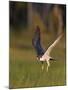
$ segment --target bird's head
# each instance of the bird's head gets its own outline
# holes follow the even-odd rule
[[[43,56],[39,55],[37,56],[37,60],[41,60],[39,59]]]
[[[41,57],[37,56],[37,60],[41,59],[39,58]]]

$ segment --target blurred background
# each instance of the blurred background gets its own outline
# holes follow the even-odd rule
[[[9,20],[10,44],[10,71],[9,76],[10,74],[10,80],[9,85],[10,83],[10,88],[28,87],[46,86],[63,85],[65,85],[66,81],[65,80],[65,59],[66,47],[65,43],[66,33],[66,5],[57,4],[39,3],[25,2],[9,1]],[[37,61],[36,58],[36,54],[33,48],[32,44],[32,40],[34,33],[35,30],[37,25],[40,27],[41,33],[41,38],[42,38],[41,42],[43,43],[43,47],[46,49],[51,45],[58,35],[62,32],[64,32],[64,36],[61,40],[60,42],[53,51],[51,55],[59,61],[53,64],[52,62],[52,66],[48,75],[46,72],[46,68],[42,75],[40,70],[40,65]],[[45,62],[45,67],[46,67],[46,63]],[[52,77],[49,76],[52,75]],[[61,77],[58,76],[62,75],[61,76]],[[58,64],[58,68],[57,66]],[[41,74],[42,76],[41,78]]]

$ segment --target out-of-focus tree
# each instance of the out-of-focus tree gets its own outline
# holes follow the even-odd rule
[[[27,5],[28,8],[27,13],[27,19],[28,25],[28,29],[32,29],[32,14],[33,12],[32,7],[32,3],[30,1]]]
[[[25,27],[27,24],[27,3],[23,2],[18,2],[10,1],[9,4],[10,18],[10,26],[14,26],[12,27],[16,28],[15,30],[18,30],[16,29],[22,27]]]
[[[49,31],[50,29],[53,33],[54,32],[55,35],[60,34],[64,29],[65,25],[63,24],[67,21],[64,22],[65,19],[66,21],[66,15],[65,17],[63,16],[65,13],[65,9],[64,11],[61,7],[65,8],[65,6],[63,5],[59,5],[55,4],[57,5],[52,5],[50,13],[49,24]],[[64,19],[63,20],[63,18],[64,18]]]

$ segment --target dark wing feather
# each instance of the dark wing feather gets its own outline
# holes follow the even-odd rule
[[[34,36],[32,40],[32,43],[36,51],[38,57],[39,56],[40,56],[44,54],[45,52],[41,45],[40,40],[40,30],[36,30]]]

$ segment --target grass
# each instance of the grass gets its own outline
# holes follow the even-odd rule
[[[46,62],[43,64],[45,64],[45,68],[42,73],[41,68],[41,64],[40,62],[36,60],[35,52],[33,48],[32,49],[31,40],[32,36],[31,36],[32,34],[29,35],[29,34],[25,36],[26,33],[22,35],[22,38],[20,35],[19,40],[14,38],[13,36],[14,39],[11,38],[11,43],[12,45],[10,49],[10,70],[9,74],[10,76],[10,80],[9,85],[10,83],[10,88],[23,88],[27,87],[25,88],[30,87],[40,87],[55,86],[61,86],[66,85],[66,80],[65,76],[66,78],[65,67],[65,48],[63,48],[63,46],[64,40],[61,40],[61,43],[57,45],[55,49],[53,50],[52,55],[56,60],[56,62],[51,61],[51,65],[48,72],[46,72]],[[44,41],[47,41],[42,43],[44,43],[44,45],[49,46],[48,43],[49,42],[51,43],[52,41],[50,42],[51,38],[53,38],[52,40],[54,39],[53,37],[48,34],[49,35],[45,35],[44,37]]]
[[[30,57],[32,58],[31,55],[26,56],[22,53],[22,57],[24,58],[18,57],[18,60],[16,57],[15,60],[13,59],[10,60],[10,88],[14,88],[27,87],[31,87],[46,86],[52,86],[61,85],[65,85],[65,61],[64,61],[62,56],[62,58],[58,57],[60,58],[55,62],[51,62],[51,67],[49,68],[49,72],[46,72],[46,62],[45,64],[45,68],[43,72],[41,70],[41,63],[36,61],[36,60],[34,57],[33,59],[29,59]],[[28,51],[27,53],[33,53],[29,51]],[[27,50],[26,51],[24,50],[23,52],[26,52]],[[34,58],[35,60],[33,60]]]

